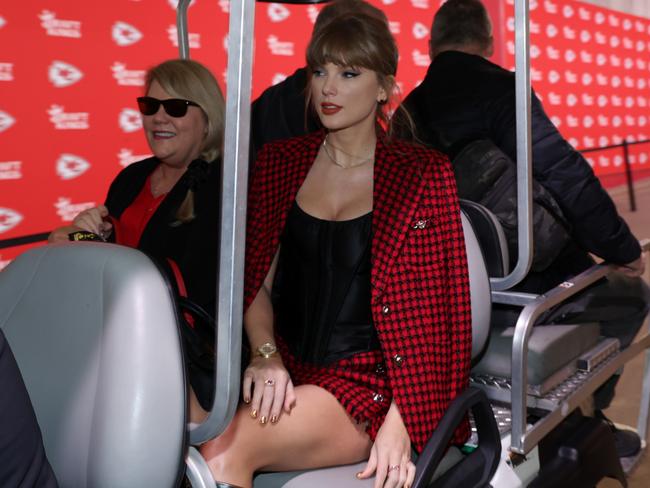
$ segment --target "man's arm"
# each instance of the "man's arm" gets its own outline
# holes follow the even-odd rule
[[[622,265],[634,262],[640,257],[640,248],[638,242],[623,219],[619,215],[613,202],[598,180],[588,162],[564,139],[546,114],[540,101],[533,92],[531,112],[532,136],[533,174],[536,180],[550,192],[562,209],[566,217],[573,227],[573,235],[580,245],[590,252],[606,260]],[[516,129],[514,93],[509,93],[490,105],[486,111],[486,117],[490,118],[491,139],[514,160],[516,160]]]

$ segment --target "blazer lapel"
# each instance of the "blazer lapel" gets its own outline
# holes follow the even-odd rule
[[[388,273],[399,253],[407,234],[409,226],[413,223],[416,210],[425,185],[421,184],[422,175],[419,161],[410,154],[397,152],[394,147],[387,146],[383,136],[379,136],[377,140],[377,146],[375,158],[373,201],[372,275],[371,280],[374,289],[383,290]]]

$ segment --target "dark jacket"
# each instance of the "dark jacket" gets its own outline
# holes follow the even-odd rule
[[[175,213],[185,197],[188,186],[192,184],[192,167],[188,170],[167,195],[149,221],[138,244],[138,249],[146,253],[166,269],[166,258],[171,258],[177,263],[183,276],[189,298],[196,302],[211,315],[215,315],[217,269],[218,265],[221,177],[219,161],[208,164],[203,162],[207,169],[196,184],[194,207],[196,216],[192,221],[175,226],[170,225],[175,220]],[[122,213],[135,199],[142,189],[148,177],[160,162],[153,157],[130,165],[120,172],[110,186],[105,204],[113,217],[119,218]]]
[[[41,433],[31,401],[16,361],[2,330],[0,328],[0,382],[2,393],[0,397],[0,487],[17,487],[58,488],[57,481],[46,456]]]
[[[617,264],[629,263],[641,256],[638,242],[618,213],[612,200],[604,190],[586,160],[565,141],[545,113],[539,100],[533,93],[531,114],[532,132],[533,176],[555,199],[571,226],[574,241],[541,276],[531,277],[531,282],[538,281],[531,291],[539,291],[583,270],[591,264],[588,252]],[[515,75],[479,56],[448,50],[438,55],[431,64],[423,82],[409,94],[404,103],[414,119],[418,137],[430,146],[452,153],[469,141],[480,138],[490,138],[511,160],[516,161]]]
[[[305,104],[305,98],[307,87],[307,68],[300,68],[281,82],[268,88],[253,102],[251,110],[251,141],[250,160],[254,163],[257,153],[265,143],[273,141],[306,134],[314,131],[320,127],[317,117],[310,111],[306,111]]]
[[[372,285],[371,308],[393,394],[415,449],[421,451],[453,398],[467,387],[471,352],[471,320],[466,255],[454,178],[447,158],[438,152],[397,141],[387,144],[382,136],[377,141],[373,188]],[[267,144],[260,153],[249,192],[244,307],[248,307],[258,293],[280,243],[288,212],[322,144],[325,133],[321,131],[305,136]],[[467,434],[467,424],[463,423],[454,436],[455,442],[463,442]],[[374,400],[366,394],[355,400],[361,406],[372,405]]]

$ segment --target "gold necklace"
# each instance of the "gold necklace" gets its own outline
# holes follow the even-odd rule
[[[347,166],[342,164],[336,160],[330,152],[327,143],[327,134],[323,141],[322,145],[325,152],[328,157],[331,161],[333,163],[339,167],[343,169],[351,169],[360,166],[369,162],[374,159],[374,153],[369,157],[362,160],[358,162]],[[358,157],[347,153],[344,153],[350,156],[358,159]]]

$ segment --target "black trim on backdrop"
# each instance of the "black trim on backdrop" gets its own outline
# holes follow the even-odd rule
[[[628,191],[629,210],[633,212],[637,210],[635,192],[634,188],[632,170],[629,155],[629,146],[640,144],[649,143],[650,139],[646,139],[639,141],[629,141],[625,140],[620,144],[605,146],[602,147],[585,149],[579,152],[586,153],[619,148],[623,148],[624,164],[624,171],[626,178],[626,183]]]
[[[50,232],[41,233],[23,236],[0,240],[0,249],[18,246],[28,244],[34,243],[47,240],[48,236]]]

